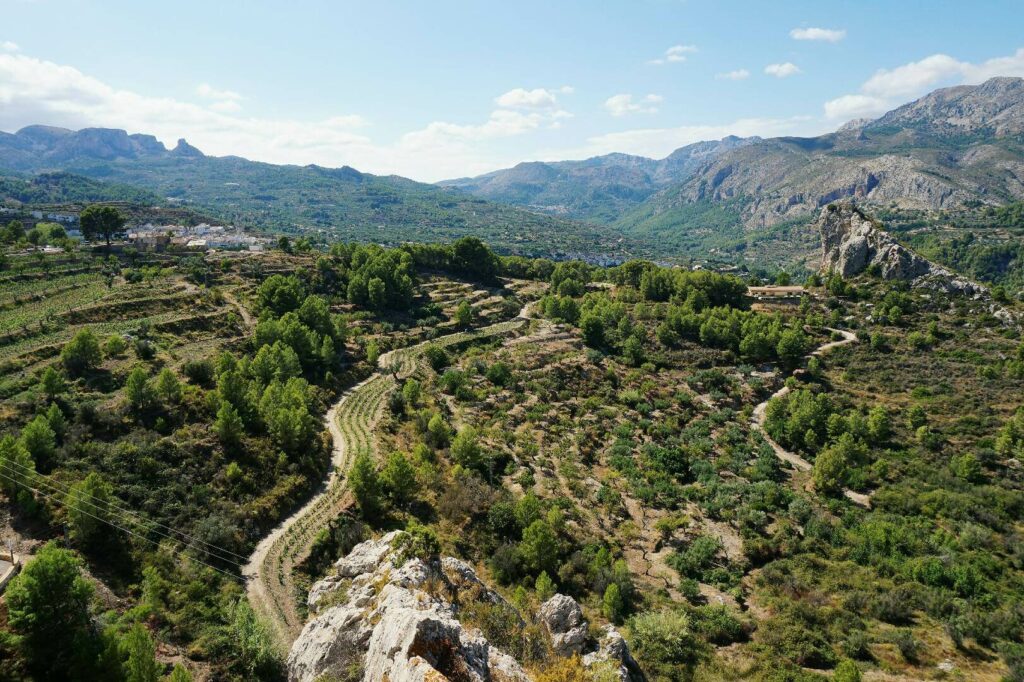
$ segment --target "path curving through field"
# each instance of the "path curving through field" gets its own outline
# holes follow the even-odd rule
[[[779,459],[789,464],[795,469],[802,471],[810,471],[814,465],[796,453],[786,450],[769,435],[764,427],[767,405],[771,399],[787,395],[790,391],[789,387],[784,385],[767,399],[756,406],[752,414],[751,427],[759,431]],[[835,348],[857,342],[857,336],[849,331],[825,327],[826,330],[840,335],[842,339],[828,342],[816,348],[806,357],[821,356]],[[859,493],[849,489],[844,489],[844,496],[856,504],[865,507],[870,507],[870,495]]]
[[[293,575],[294,568],[307,556],[318,533],[346,507],[345,474],[356,453],[375,450],[374,429],[381,416],[388,394],[400,380],[415,372],[425,347],[432,344],[443,347],[508,333],[525,325],[530,318],[529,303],[513,319],[474,330],[456,332],[380,355],[376,373],[346,391],[324,416],[325,424],[333,443],[331,459],[326,479],[308,502],[283,521],[258,544],[242,572],[246,580],[248,598],[254,609],[271,625],[274,637],[282,651],[287,653],[304,624],[296,599],[301,599]]]

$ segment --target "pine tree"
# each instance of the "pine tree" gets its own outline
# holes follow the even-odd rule
[[[165,407],[171,406],[179,402],[182,396],[182,390],[180,382],[172,369],[164,367],[158,375],[155,382],[155,392]]]
[[[355,458],[349,473],[349,485],[364,516],[372,513],[377,510],[379,503],[380,489],[378,477],[373,461],[369,454],[361,451]]]
[[[620,624],[625,610],[625,603],[620,590],[619,585],[613,582],[608,585],[604,593],[602,601],[602,607],[603,613],[608,620],[616,624]]]
[[[155,659],[155,647],[146,629],[141,624],[136,624],[130,629],[121,642],[121,647],[126,658],[123,664],[124,677],[126,682],[157,682],[160,677],[161,667]]]
[[[404,453],[396,451],[390,455],[380,476],[381,481],[396,505],[403,508],[413,496],[416,486],[415,470]]]
[[[72,540],[84,548],[92,548],[105,544],[111,537],[112,529],[109,524],[111,515],[112,488],[97,472],[92,472],[82,481],[72,486],[65,500],[70,531]]]
[[[223,401],[218,411],[214,427],[216,434],[223,445],[228,446],[236,446],[240,443],[244,429],[244,425],[242,420],[237,411],[229,402]]]
[[[40,385],[42,390],[49,400],[54,400],[56,396],[62,393],[66,390],[66,384],[63,377],[53,366],[48,366],[42,375]]]
[[[47,471],[51,468],[56,448],[56,435],[45,415],[38,415],[24,427],[20,436],[19,441],[39,468]]]

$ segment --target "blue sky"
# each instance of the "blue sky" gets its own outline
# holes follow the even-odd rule
[[[1024,75],[1024,5],[1020,2],[694,2],[690,0],[459,2],[217,2],[101,2],[97,0],[0,0],[0,130],[12,131],[31,122],[78,127],[98,125],[152,133],[170,145],[183,136],[209,154],[233,154],[275,162],[350,165],[370,172],[399,174],[427,181],[479,173],[525,160],[575,158],[616,151],[662,157],[684,143],[726,135],[818,134],[858,116],[873,116],[937,87],[1002,75]]]

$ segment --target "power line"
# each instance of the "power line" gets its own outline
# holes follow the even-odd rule
[[[134,536],[140,539],[154,544],[159,548],[159,543],[138,533],[107,520],[94,515],[73,505],[65,505],[65,506],[78,512],[86,515],[102,523],[110,526]],[[0,471],[0,476],[14,483],[19,486],[26,488],[48,499],[55,499],[53,495],[48,494],[32,486],[13,478]],[[238,579],[239,576],[206,563],[189,555],[179,552],[180,555],[189,560],[218,572],[233,579]]]
[[[127,516],[136,517],[143,523],[151,524],[168,530],[179,535],[183,539],[190,543],[197,543],[216,550],[223,554],[218,559],[234,562],[234,557],[244,562],[249,558],[207,542],[165,524],[146,518],[139,513],[109,501],[100,501]],[[15,465],[19,467],[32,475],[42,476],[32,468],[13,460],[9,460],[5,462],[0,461],[0,464]],[[50,482],[43,481],[45,485],[58,492],[69,494],[71,490],[66,490]],[[100,500],[96,496],[82,491],[84,495],[95,500]],[[12,470],[17,474],[22,475],[26,474]],[[159,533],[167,538],[166,534]],[[210,554],[209,550],[203,550]]]
[[[67,508],[83,514],[101,523],[108,525],[154,545],[159,548],[160,543],[128,528],[93,514],[72,504],[67,504],[66,500],[58,500],[55,495],[47,493],[1,471],[0,476],[20,487],[26,488],[48,499],[60,502]],[[231,578],[238,579],[237,575],[214,566],[182,552],[177,552],[182,556],[196,563],[211,569]],[[169,539],[173,541],[176,539],[165,535]]]

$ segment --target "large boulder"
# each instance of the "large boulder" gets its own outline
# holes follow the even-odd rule
[[[459,620],[459,604],[487,603],[512,610],[502,597],[482,584],[471,567],[455,558],[433,559],[405,558],[402,546],[407,534],[397,531],[359,545],[335,564],[336,574],[317,583],[310,592],[309,605],[315,617],[306,624],[288,656],[288,678],[293,682],[311,682],[323,677],[351,677],[357,673],[364,682],[440,682],[447,679],[467,682],[528,682],[528,676],[512,657],[492,646],[478,631],[466,629]]]
[[[567,656],[580,653],[586,644],[588,633],[588,624],[578,603],[570,597],[561,594],[557,594],[540,606],[538,614],[539,618],[550,637],[553,650],[560,655]]]
[[[620,682],[641,682],[646,678],[630,653],[627,643],[615,627],[611,624],[603,626],[600,636],[596,640],[590,636],[588,623],[578,603],[567,595],[557,594],[540,606],[538,618],[550,637],[553,651],[561,656],[582,655],[582,663],[588,668],[609,668],[616,673]]]

